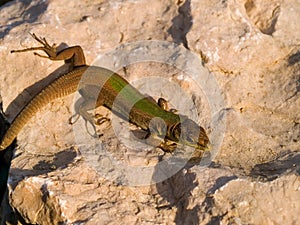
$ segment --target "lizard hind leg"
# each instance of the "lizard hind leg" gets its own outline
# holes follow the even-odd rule
[[[17,53],[31,51],[43,51],[47,54],[46,55],[42,55],[36,52],[33,54],[43,58],[47,58],[51,60],[63,60],[66,62],[70,62],[72,67],[77,66],[82,66],[86,65],[84,54],[82,48],[79,46],[73,46],[65,48],[59,51],[56,44],[50,45],[45,38],[41,38],[37,37],[34,33],[30,35],[38,42],[43,46],[27,48],[19,50],[12,50],[11,53]]]
[[[38,53],[34,52],[34,55],[36,55],[43,58],[55,58],[57,54],[57,51],[56,44],[50,45],[45,38],[41,38],[37,37],[33,32],[32,34],[30,33],[33,38],[43,46],[27,48],[19,50],[12,50],[11,53],[17,53],[31,51],[36,51],[40,50],[45,52],[47,55],[48,56],[41,55]]]
[[[69,120],[69,124],[73,125],[74,124],[77,122],[80,117],[81,117],[84,119],[85,123],[85,127],[87,131],[90,135],[94,137],[98,137],[93,115],[90,113],[88,111],[94,108],[95,104],[95,100],[94,99],[90,99],[80,98],[75,104],[74,109],[75,107],[75,114],[70,117]],[[90,133],[89,125],[91,126],[93,131],[91,132]]]
[[[96,102],[94,98],[81,97],[75,104],[75,114],[70,117],[69,120],[69,124],[75,124],[81,116],[84,119],[85,123],[85,127],[87,131],[91,136],[96,137],[103,136],[101,135],[97,135],[96,125],[98,126],[106,122],[106,121],[110,121],[110,119],[99,114],[94,115],[88,112],[89,110],[93,110],[95,107]],[[90,128],[88,127],[92,127],[93,132],[90,132]],[[98,100],[97,105],[98,107],[99,103],[101,105],[99,101]]]

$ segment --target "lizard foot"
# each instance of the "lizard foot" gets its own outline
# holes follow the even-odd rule
[[[174,113],[176,113],[179,111],[173,108],[169,109],[169,105],[167,100],[163,98],[159,98],[157,102],[158,106],[164,110],[167,111]]]
[[[34,52],[34,55],[36,55],[43,58],[56,59],[57,55],[57,46],[56,44],[50,45],[45,38],[41,38],[37,37],[33,32],[32,34],[30,33],[33,38],[43,46],[35,47],[34,47],[18,50],[12,50],[11,53],[16,53],[21,52],[32,51],[41,50],[43,51],[48,55],[46,56],[38,54],[40,53]]]
[[[168,153],[172,153],[176,150],[177,146],[177,143],[175,143],[171,141],[165,139],[158,147],[162,149],[163,151]]]
[[[110,119],[109,118],[104,116],[100,114],[95,114],[95,123],[98,127],[99,126],[103,124],[108,121],[110,121]]]

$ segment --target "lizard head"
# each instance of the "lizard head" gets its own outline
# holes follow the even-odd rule
[[[208,137],[204,129],[192,120],[187,118],[185,120],[175,126],[173,130],[173,136],[177,139],[178,139],[181,144],[196,148],[196,149],[204,151],[209,151],[210,149],[210,142]]]

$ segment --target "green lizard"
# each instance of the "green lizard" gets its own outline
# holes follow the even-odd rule
[[[49,45],[45,38],[38,38],[35,34],[31,34],[33,38],[41,44],[41,47],[34,47],[21,50],[14,50],[11,52],[20,52],[40,50],[45,52],[47,56],[41,55],[35,52],[33,54],[52,60],[64,60],[71,63],[71,67],[70,71],[58,77],[31,99],[14,119],[1,141],[0,147],[0,151],[4,150],[10,145],[27,122],[43,107],[55,99],[66,96],[77,91],[81,94],[85,101],[77,110],[77,114],[82,116],[86,121],[93,122],[93,120],[87,111],[91,106],[91,102],[93,107],[104,106],[122,118],[129,119],[130,123],[134,124],[142,129],[163,139],[162,143],[159,147],[166,151],[171,151],[177,143],[193,147],[197,150],[201,152],[209,150],[209,140],[204,129],[193,121],[185,116],[176,114],[174,112],[166,110],[164,101],[160,101],[160,105],[152,99],[142,94],[119,75],[111,71],[104,68],[86,65],[83,51],[80,46],[74,46],[58,51],[55,44]],[[154,118],[161,118],[157,120],[151,120]]]

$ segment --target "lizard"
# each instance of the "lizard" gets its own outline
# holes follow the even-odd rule
[[[157,103],[153,98],[144,96],[126,80],[121,76],[114,72],[102,67],[92,66],[86,64],[83,50],[79,45],[68,47],[58,52],[56,44],[50,45],[45,38],[39,38],[34,33],[30,35],[42,46],[27,48],[20,50],[12,50],[11,53],[33,51],[35,55],[52,60],[63,60],[71,65],[69,70],[58,77],[39,92],[26,104],[12,121],[8,129],[4,135],[0,143],[0,151],[4,150],[11,144],[18,134],[30,119],[43,107],[54,100],[71,94],[77,91],[81,94],[85,101],[80,105],[76,111],[77,114],[92,123],[92,119],[87,110],[90,109],[91,105],[95,107],[104,106],[120,117],[125,119],[129,119],[129,122],[146,131],[151,135],[153,134],[163,139],[159,147],[166,152],[172,152],[174,148],[178,143],[192,147],[201,152],[209,151],[211,147],[209,139],[204,129],[195,122],[186,116],[177,114],[166,109],[166,102],[163,98]],[[47,55],[41,55],[35,51],[42,50]],[[157,120],[151,120],[154,118],[161,118]]]

